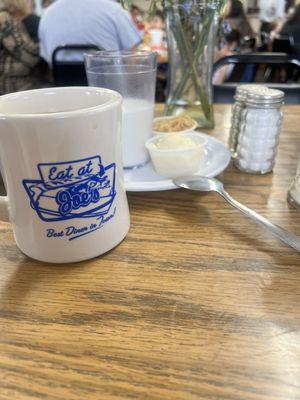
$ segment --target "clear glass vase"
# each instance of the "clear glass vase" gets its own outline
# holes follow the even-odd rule
[[[212,80],[212,71],[216,38],[220,1],[191,0],[187,1],[179,0],[171,0],[163,3],[166,14],[168,43],[169,66],[168,77],[168,91],[165,112],[166,115],[176,115],[185,112],[198,122],[199,127],[204,127],[211,128],[214,126]]]

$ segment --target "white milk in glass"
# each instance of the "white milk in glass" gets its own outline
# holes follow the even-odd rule
[[[124,98],[123,103],[123,161],[125,169],[143,164],[149,160],[149,154],[145,147],[145,143],[152,135],[152,130],[154,107],[153,102],[141,99],[128,98]]]
[[[125,168],[132,168],[140,166],[146,163],[149,159],[149,154],[145,147],[145,143],[152,135],[152,128],[154,108],[156,66],[155,54],[146,52],[101,52],[95,55],[87,56],[87,73],[89,85],[92,86],[106,88],[114,90],[122,95],[123,99],[123,164]]]

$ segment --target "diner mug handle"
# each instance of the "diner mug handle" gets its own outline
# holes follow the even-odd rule
[[[9,221],[8,205],[8,201],[7,196],[0,196],[0,220],[5,222]]]

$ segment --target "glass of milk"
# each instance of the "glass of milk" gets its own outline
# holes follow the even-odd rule
[[[133,168],[141,166],[148,162],[149,156],[144,144],[152,135],[152,129],[154,108],[156,73],[156,53],[144,51],[100,51],[85,56],[85,62],[88,81],[90,86],[106,88],[114,90],[120,93],[123,97],[123,162],[125,168]]]

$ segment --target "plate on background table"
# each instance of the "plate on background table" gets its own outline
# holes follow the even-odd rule
[[[174,185],[171,179],[167,179],[160,176],[156,173],[151,162],[150,162],[145,165],[136,169],[124,170],[125,186],[126,191],[138,192],[145,191],[158,191],[179,189],[176,185]],[[218,175],[226,169],[231,159],[231,154],[227,147],[221,142],[212,136],[197,132],[207,140],[205,147],[205,166],[200,169],[197,173],[210,178]]]

